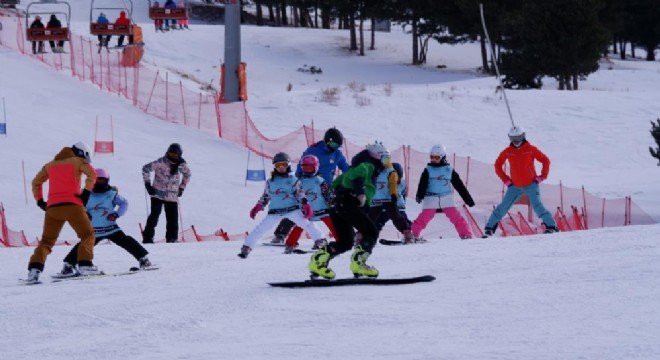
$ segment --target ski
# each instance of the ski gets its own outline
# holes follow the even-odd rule
[[[380,239],[379,238],[379,243],[383,245],[392,246],[407,245],[401,240],[400,240]],[[427,240],[419,239],[412,244],[422,244],[427,242]]]
[[[80,275],[65,277],[59,277],[56,275],[51,276],[52,280],[50,281],[53,283],[74,280],[82,280],[99,278],[114,277],[136,274],[140,272],[158,270],[160,267],[154,267],[143,269],[136,267],[132,267],[127,271],[123,272],[111,273],[104,273],[92,275]]]
[[[323,279],[319,279],[302,281],[269,283],[270,286],[288,288],[315,287],[331,287],[338,286],[361,285],[400,285],[434,281],[436,277],[429,275],[405,278],[346,278],[329,280]]]
[[[284,247],[286,246],[284,242],[280,243],[264,242],[260,244],[266,246]]]

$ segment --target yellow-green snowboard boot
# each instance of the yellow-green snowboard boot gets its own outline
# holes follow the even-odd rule
[[[331,269],[327,267],[330,260],[332,256],[328,251],[328,247],[324,246],[313,254],[310,260],[309,264],[309,268],[312,278],[322,277],[326,279],[334,279],[336,273]]]
[[[375,268],[366,264],[366,262],[370,255],[370,252],[365,251],[362,246],[358,246],[353,254],[352,253],[351,260],[350,269],[353,274],[357,278],[361,276],[371,277],[376,278],[379,274],[378,270]]]

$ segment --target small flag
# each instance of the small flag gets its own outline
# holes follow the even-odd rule
[[[6,123],[0,123],[0,134],[5,134],[5,136],[7,132],[6,131]]]

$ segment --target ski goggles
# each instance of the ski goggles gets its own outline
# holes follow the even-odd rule
[[[285,161],[280,161],[282,162],[278,162],[274,163],[274,168],[280,170],[285,170],[288,168],[289,164],[289,163]]]
[[[340,144],[334,141],[328,141],[330,142],[326,142],[326,145],[331,148],[334,149],[338,149],[340,146]]]
[[[440,155],[430,155],[430,160],[435,161],[440,161],[442,160],[442,156]]]
[[[391,155],[389,154],[383,154],[380,159],[382,164],[386,166],[390,166],[391,164]]]
[[[301,166],[302,172],[307,173],[312,173],[312,174],[316,172],[316,167],[313,165],[303,165]]]

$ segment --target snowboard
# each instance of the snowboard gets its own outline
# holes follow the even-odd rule
[[[434,281],[436,277],[429,275],[405,278],[346,278],[329,280],[323,279],[319,279],[302,281],[269,283],[270,286],[288,288],[315,287],[331,287],[338,286],[361,285],[400,285]]]
[[[383,245],[391,246],[395,246],[404,245],[403,241],[401,240],[380,239],[379,239],[379,243]],[[414,244],[422,244],[427,242],[427,240],[419,240],[413,243]]]

